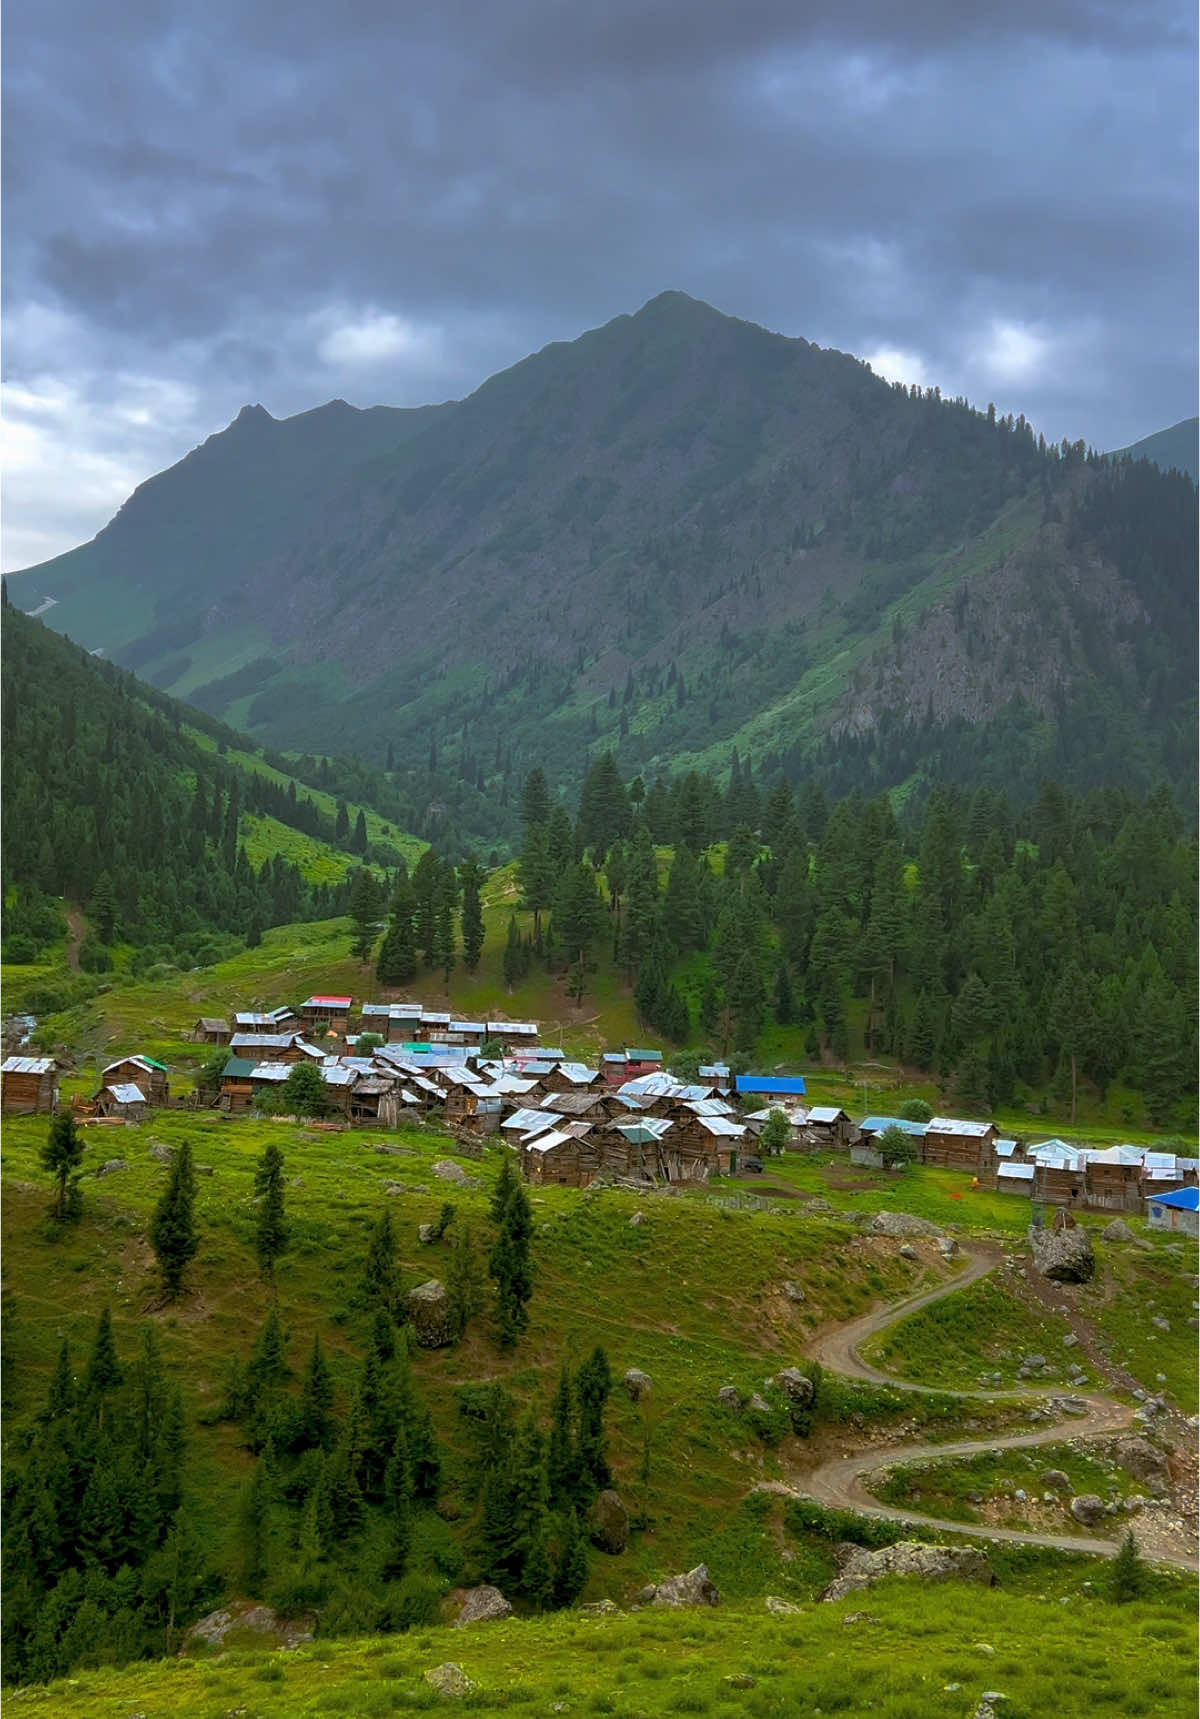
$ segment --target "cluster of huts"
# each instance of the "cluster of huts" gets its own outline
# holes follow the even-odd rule
[[[1135,1145],[1118,1145],[1105,1148],[1079,1147],[1058,1139],[1025,1145],[1017,1139],[1002,1137],[995,1124],[940,1116],[923,1123],[882,1116],[868,1116],[859,1125],[851,1149],[852,1162],[874,1166],[882,1163],[878,1138],[891,1127],[911,1135],[918,1161],[969,1172],[979,1187],[1020,1195],[1057,1207],[1141,1213],[1147,1210],[1149,1202],[1165,1194],[1197,1184],[1200,1160]]]

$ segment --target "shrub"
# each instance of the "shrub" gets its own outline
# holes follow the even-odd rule
[[[901,1119],[918,1123],[926,1123],[932,1119],[934,1113],[932,1108],[926,1101],[919,1099],[911,1099],[906,1101],[899,1107],[898,1115]]]

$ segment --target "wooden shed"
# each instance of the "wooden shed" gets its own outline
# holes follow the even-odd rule
[[[228,1044],[232,1035],[232,1030],[229,1022],[223,1018],[211,1017],[201,1017],[195,1023],[189,1037],[191,1042],[214,1045],[223,1045]]]
[[[353,1001],[352,996],[315,994],[300,1005],[299,1014],[306,1027],[315,1032],[322,1034],[330,1032],[343,1035],[348,1031],[350,1011]]]
[[[57,1066],[54,1058],[13,1056],[6,1059],[0,1067],[0,1111],[5,1115],[48,1113],[55,1109],[58,1099]]]
[[[522,1143],[521,1150],[522,1169],[526,1179],[536,1185],[556,1185],[582,1188],[590,1185],[598,1169],[598,1153],[589,1136],[580,1137],[564,1130],[548,1130]]]
[[[247,1059],[253,1062],[267,1061],[290,1064],[303,1060],[308,1053],[302,1049],[298,1035],[292,1032],[270,1033],[237,1033],[232,1036],[230,1048],[234,1056]]]
[[[817,1144],[843,1148],[850,1145],[855,1131],[854,1125],[846,1110],[833,1106],[817,1106],[809,1109],[803,1125],[805,1133]]]
[[[122,1118],[127,1121],[135,1122],[144,1120],[149,1110],[147,1099],[140,1087],[132,1083],[115,1082],[103,1087],[94,1100],[98,1116],[109,1118]]]
[[[925,1126],[923,1161],[928,1164],[958,1169],[975,1173],[993,1168],[993,1146],[1000,1133],[994,1124],[962,1120],[946,1117],[934,1117]]]
[[[217,1106],[231,1114],[243,1114],[249,1111],[254,1102],[255,1088],[250,1078],[256,1066],[254,1060],[235,1056],[229,1059],[223,1072]]]
[[[114,1062],[102,1069],[102,1077],[106,1085],[133,1084],[139,1088],[148,1103],[157,1107],[165,1107],[169,1102],[169,1086],[167,1068],[160,1062],[142,1055],[130,1055]]]

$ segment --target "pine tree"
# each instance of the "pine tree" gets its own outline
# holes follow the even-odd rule
[[[533,1285],[529,1248],[532,1225],[531,1209],[523,1187],[514,1177],[500,1220],[500,1232],[489,1258],[489,1273],[496,1283],[496,1309],[501,1348],[511,1348],[528,1323],[527,1305],[531,1297]]]
[[[412,1501],[413,1491],[410,1458],[406,1433],[403,1428],[397,1431],[385,1477],[385,1499],[387,1507],[388,1542],[385,1557],[384,1576],[396,1580],[404,1574],[411,1549],[412,1535]]]
[[[454,1235],[447,1265],[445,1281],[450,1322],[454,1340],[461,1340],[472,1320],[482,1311],[485,1304],[485,1275],[483,1261],[476,1248],[470,1226],[465,1226]]]
[[[358,855],[365,856],[368,845],[367,829],[364,809],[360,808],[356,820],[350,846],[352,852]]]
[[[523,976],[526,969],[526,957],[515,913],[510,915],[503,959],[503,976],[506,989],[511,993],[514,984]]]
[[[573,1431],[574,1417],[574,1400],[568,1367],[564,1361],[552,1408],[551,1428],[547,1448],[547,1471],[550,1507],[554,1509],[566,1508],[576,1496],[579,1472],[578,1457]]]
[[[484,924],[480,896],[483,874],[482,869],[473,857],[468,857],[459,868],[459,880],[462,892],[461,924],[464,964],[468,971],[474,973],[477,969],[484,941]]]
[[[586,1541],[576,1510],[572,1509],[568,1518],[565,1540],[555,1569],[552,1598],[555,1607],[564,1608],[574,1603],[586,1586],[589,1571]]]
[[[67,1216],[73,1203],[68,1199],[72,1174],[82,1162],[85,1148],[85,1142],[70,1111],[59,1111],[52,1116],[46,1141],[39,1152],[42,1166],[55,1178],[55,1195],[52,1210],[54,1217],[60,1221]]]
[[[369,963],[380,931],[383,907],[381,887],[374,874],[364,865],[355,872],[351,881],[348,908],[352,924],[351,956],[365,964]]]
[[[1109,1590],[1110,1597],[1116,1604],[1125,1604],[1141,1596],[1145,1586],[1145,1568],[1133,1531],[1128,1530],[1111,1565]]]
[[[575,1386],[579,1409],[578,1459],[580,1479],[586,1495],[580,1502],[585,1502],[611,1483],[611,1472],[608,1464],[603,1420],[605,1407],[612,1388],[612,1376],[605,1351],[598,1345],[576,1374]]]
[[[90,906],[97,936],[102,944],[109,945],[114,941],[116,921],[116,898],[112,877],[107,869],[100,873],[93,888]]]
[[[305,1370],[302,1382],[297,1440],[302,1448],[328,1449],[332,1442],[334,1430],[332,1411],[334,1397],[332,1378],[323,1354],[319,1334],[315,1334],[311,1354]]]
[[[377,976],[381,984],[389,988],[399,988],[411,983],[418,971],[417,953],[413,922],[416,903],[412,885],[405,870],[398,873],[392,892],[388,928],[380,948],[377,964]]]
[[[400,1281],[395,1237],[390,1210],[385,1208],[372,1231],[368,1246],[363,1279],[363,1294],[367,1305],[378,1308],[394,1317],[398,1309],[400,1296]]]
[[[191,1144],[185,1140],[180,1146],[170,1166],[167,1186],[151,1220],[150,1238],[160,1270],[164,1294],[170,1301],[179,1297],[187,1268],[198,1249],[194,1210],[196,1184]]]
[[[287,1247],[288,1233],[284,1201],[284,1161],[282,1151],[276,1142],[272,1141],[267,1144],[255,1174],[254,1185],[259,1204],[255,1233],[255,1249],[261,1271],[268,1279],[273,1279],[276,1260]]]
[[[266,1576],[268,1523],[274,1488],[268,1460],[260,1456],[250,1480],[244,1486],[239,1506],[239,1539],[241,1584],[244,1590],[252,1594],[260,1588]]]
[[[110,1309],[106,1306],[99,1317],[92,1349],[88,1362],[81,1397],[100,1421],[103,1417],[103,1400],[108,1393],[121,1385],[124,1375],[116,1350]]]

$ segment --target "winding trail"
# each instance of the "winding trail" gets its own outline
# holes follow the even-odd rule
[[[803,1477],[803,1488],[782,1488],[828,1506],[905,1524],[989,1539],[1105,1556],[1115,1556],[1117,1541],[1077,1535],[1057,1535],[953,1521],[883,1505],[869,1494],[865,1482],[868,1476],[900,1465],[1012,1449],[1030,1448],[1085,1437],[1099,1437],[1127,1430],[1133,1423],[1133,1410],[1105,1394],[1042,1386],[1003,1391],[965,1390],[917,1384],[879,1370],[863,1360],[859,1347],[870,1337],[919,1310],[974,1283],[996,1268],[1003,1256],[1000,1248],[974,1244],[962,1248],[967,1264],[953,1279],[818,1334],[808,1345],[808,1356],[839,1375],[917,1394],[949,1395],[985,1402],[1009,1401],[1019,1398],[1069,1399],[1079,1410],[1035,1431],[950,1443],[918,1444],[871,1449],[826,1461]],[[1195,1573],[1198,1566],[1196,1556],[1164,1550],[1147,1555]]]

